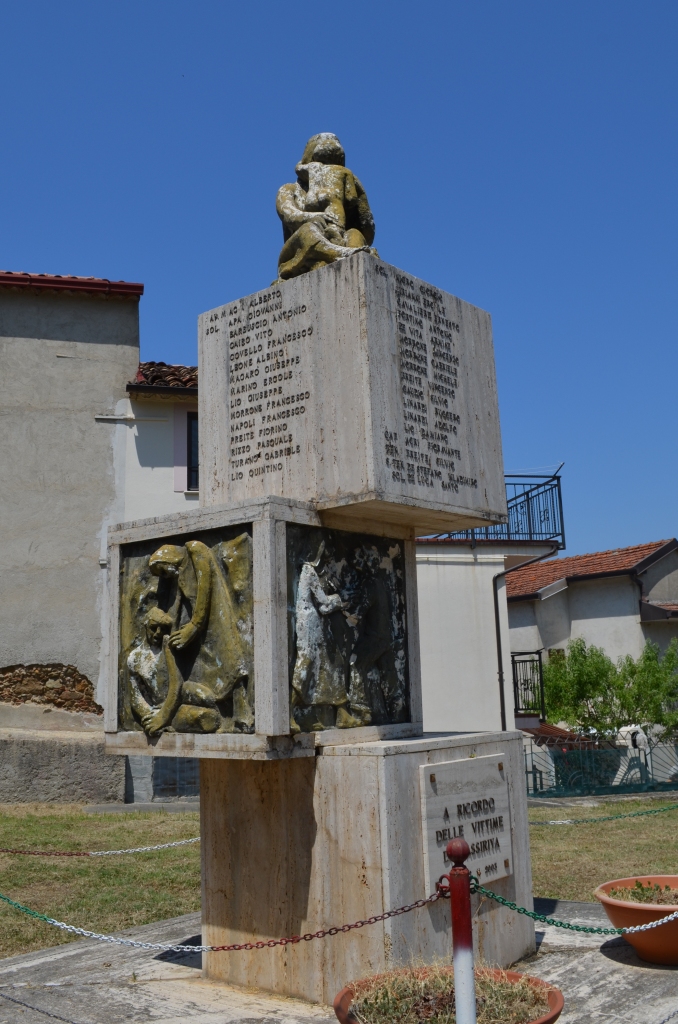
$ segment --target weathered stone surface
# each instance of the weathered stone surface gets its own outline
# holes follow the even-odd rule
[[[106,757],[103,732],[59,731],[49,732],[38,729],[0,729],[0,803],[21,803],[44,802],[67,803],[94,803],[123,802],[125,794],[125,762],[123,758]]]
[[[319,514],[307,503],[270,498],[123,525],[109,532],[110,589],[105,725],[110,752],[172,756],[272,759],[313,756],[315,744],[348,742],[354,730],[364,740],[421,733],[421,710],[415,554],[411,531],[394,528],[395,538],[363,534],[359,520],[343,531],[324,527]],[[247,541],[247,572],[226,555],[244,537]],[[251,714],[236,716],[236,695],[240,689],[247,696],[241,703]],[[248,640],[247,660],[239,657],[241,647],[228,637]],[[153,573],[155,563],[163,565],[163,573]]]
[[[284,243],[279,260],[279,279],[288,279],[332,263],[362,249],[377,255],[376,250],[370,250],[375,232],[374,221],[364,188],[355,175],[345,167],[345,153],[337,136],[330,133],[320,133],[309,139],[300,162],[296,166],[297,182],[284,185],[278,191],[276,207],[283,224]]]
[[[201,824],[203,871],[203,941],[215,945],[280,938],[364,919],[429,896],[425,879],[419,767],[474,755],[503,754],[508,776],[514,873],[492,885],[501,895],[531,908],[531,878],[521,737],[519,733],[487,734],[425,736],[418,739],[325,746],[317,758],[272,762],[201,761]],[[326,940],[240,953],[236,956],[206,954],[204,971],[207,977],[328,1003],[347,982],[414,957],[450,956],[450,903],[441,900],[431,906]],[[532,922],[494,903],[474,899],[474,926],[478,951],[488,960],[506,965],[535,949]]]
[[[464,528],[504,519],[506,509],[490,315],[363,252],[215,309],[199,317],[201,457],[201,502],[207,506],[273,494],[314,503],[329,526],[356,519],[404,523],[422,532]]]

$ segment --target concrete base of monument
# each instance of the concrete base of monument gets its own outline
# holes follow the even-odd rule
[[[420,767],[499,754],[508,794],[510,838],[512,874],[494,882],[484,875],[483,882],[508,899],[531,908],[531,873],[521,734],[516,732],[467,734],[428,734],[421,737],[322,746],[315,757],[274,761],[201,760],[201,825],[203,868],[203,943],[214,945],[265,941],[353,923],[429,896],[424,857],[424,835],[431,827],[423,822]],[[205,955],[203,973],[208,978],[326,1003],[349,981],[416,958],[450,957],[451,949],[450,903],[442,901],[360,929],[282,947]],[[473,897],[475,943],[485,961],[505,966],[535,950],[532,922],[490,900]],[[458,810],[451,791],[449,809],[454,820]]]
[[[106,734],[106,752],[110,754],[128,755],[149,754],[155,757],[230,758],[249,760],[276,760],[284,758],[315,757],[316,748],[422,736],[422,723],[404,723],[398,724],[327,730],[290,735],[274,736],[236,733],[228,734],[164,733],[151,739],[142,731],[124,731]]]

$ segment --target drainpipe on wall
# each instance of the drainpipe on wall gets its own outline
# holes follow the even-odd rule
[[[493,590],[497,652],[498,675],[500,694],[501,729],[506,732],[507,726],[506,707],[505,700],[503,658],[502,650],[498,593],[498,580],[511,572],[555,555],[559,549],[559,545],[557,541],[549,551],[496,574],[493,578]]]

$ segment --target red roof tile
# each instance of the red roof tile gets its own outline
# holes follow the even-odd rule
[[[645,559],[654,554],[665,545],[677,542],[664,540],[646,544],[577,556],[553,559],[517,569],[506,575],[507,598],[512,599],[531,597],[544,587],[561,579],[573,580],[595,576],[621,574],[632,571]]]
[[[90,294],[103,294],[124,296],[137,298],[144,293],[144,284],[121,281],[113,281],[91,277],[81,277],[65,275],[33,274],[21,272],[0,271],[0,287],[6,287],[14,289],[24,289],[79,292]]]
[[[135,390],[138,386],[145,389],[151,387],[185,389],[198,389],[198,367],[178,364],[168,364],[161,362],[148,361],[140,363],[135,379],[128,386],[128,390]]]

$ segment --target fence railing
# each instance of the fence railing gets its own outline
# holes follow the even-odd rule
[[[550,475],[530,475],[506,474],[505,481],[507,495],[508,523],[439,535],[442,538],[471,542],[484,541],[526,541],[557,542],[560,549],[565,548],[565,540],[560,475],[556,474]]]
[[[678,790],[678,745],[657,743],[643,749],[621,746],[610,746],[602,748],[563,749],[556,746],[546,747],[529,740],[524,747],[527,794],[532,797],[582,796],[669,790]]]
[[[511,655],[514,696],[514,709],[516,714],[528,714],[537,715],[542,721],[546,719],[542,659],[542,650],[534,652],[515,652]]]

